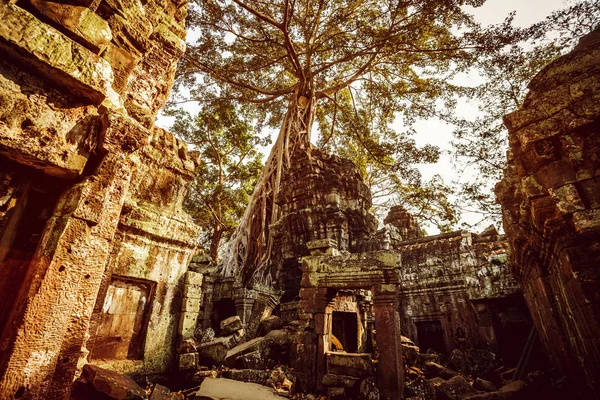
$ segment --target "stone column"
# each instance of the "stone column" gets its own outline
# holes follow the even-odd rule
[[[246,338],[253,338],[256,336],[260,322],[265,318],[271,315],[272,311],[278,305],[279,296],[266,292],[257,292],[256,299],[252,309],[251,316],[246,324]]]
[[[322,390],[323,388],[322,381],[324,376],[327,372],[326,357],[326,352],[330,350],[330,342],[329,333],[331,321],[331,314],[323,312],[314,314],[315,332],[317,336],[317,352],[316,375],[316,383],[317,389]]]
[[[400,399],[403,392],[404,373],[403,369],[401,345],[400,338],[401,334],[400,327],[400,320],[398,310],[398,300],[396,290],[396,285],[382,285],[383,287],[376,287],[374,295],[374,306],[377,348],[379,352],[377,371],[377,383],[382,395],[382,399],[391,400]]]
[[[236,313],[240,318],[245,327],[250,321],[253,307],[256,300],[256,294],[253,290],[243,289],[235,289],[233,295],[236,309]]]

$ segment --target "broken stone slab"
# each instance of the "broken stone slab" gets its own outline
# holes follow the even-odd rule
[[[260,328],[259,332],[263,335],[265,335],[274,330],[277,330],[283,327],[283,321],[280,317],[272,315],[264,319],[260,322]]]
[[[362,378],[368,377],[373,375],[373,366],[370,353],[354,353],[332,352],[326,352],[327,368],[327,372],[338,375],[352,376]]]
[[[277,346],[281,348],[287,346],[289,343],[289,336],[288,331],[276,329],[278,330],[273,330],[268,333],[265,337],[266,338],[273,341],[273,343]]]
[[[241,344],[229,350],[226,354],[225,361],[226,365],[230,366],[234,366],[238,358],[243,355],[251,352],[258,351],[261,353],[265,353],[269,351],[271,346],[273,345],[273,341],[264,337],[260,337],[251,340],[247,342]]]
[[[235,400],[280,400],[286,398],[275,394],[271,388],[252,383],[241,382],[224,378],[206,378],[203,382],[195,397],[196,400],[220,400],[224,399]]]
[[[267,382],[271,377],[272,371],[265,370],[243,369],[225,369],[220,372],[220,377],[234,380],[243,382],[254,383],[264,385],[268,385]]]
[[[166,387],[159,384],[156,384],[154,387],[149,400],[183,400],[186,398],[182,394],[178,393],[171,393],[170,389]]]
[[[220,336],[228,336],[239,330],[243,328],[243,325],[239,316],[232,316],[220,322]]]
[[[228,349],[227,342],[226,338],[218,338],[206,343],[200,344],[197,348],[201,364],[207,364],[218,365],[225,361],[227,355]]]
[[[360,378],[349,376],[339,375],[328,373],[323,376],[322,384],[326,386],[337,387],[343,387],[352,388],[360,379]]]
[[[445,379],[449,379],[453,377],[458,375],[458,372],[454,371],[439,364],[434,362],[425,362],[425,368],[424,372],[427,379],[432,378],[439,377]]]
[[[489,392],[493,392],[498,390],[496,386],[491,382],[477,377],[473,383],[473,388],[482,391]]]
[[[71,393],[72,400],[86,400],[98,398],[121,400],[127,399],[136,400],[141,400],[147,398],[146,392],[129,377],[91,364],[86,364],[83,368],[81,376],[74,382]]]
[[[464,377],[458,375],[453,377],[447,381],[436,388],[437,395],[435,396],[439,400],[459,400],[476,394],[476,391]]]
[[[242,355],[236,360],[236,364],[241,366],[246,369],[265,370],[273,366],[274,362],[271,362],[271,360],[265,357],[263,352],[257,350],[252,352]]]

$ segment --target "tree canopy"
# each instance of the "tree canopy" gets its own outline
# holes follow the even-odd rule
[[[483,83],[474,88],[471,98],[478,104],[477,118],[468,119],[453,119],[455,127],[453,146],[453,157],[460,174],[465,170],[472,173],[472,178],[462,180],[458,191],[462,205],[468,209],[475,210],[482,216],[482,221],[499,223],[501,214],[500,207],[497,203],[493,191],[493,185],[501,179],[503,169],[506,164],[506,151],[508,147],[508,136],[502,120],[505,115],[518,109],[524,101],[529,81],[549,62],[572,49],[579,39],[600,25],[600,2],[596,0],[588,1],[570,1],[565,8],[555,11],[543,20],[525,29],[525,39],[498,49],[487,56],[475,60],[472,68],[479,76]]]
[[[436,161],[438,154],[434,147],[418,148],[411,138],[410,125],[418,119],[430,117],[440,109],[452,110],[459,96],[472,94],[473,89],[450,84],[453,75],[467,70],[478,60],[490,58],[501,48],[525,37],[528,32],[512,28],[510,19],[496,26],[481,28],[465,10],[465,6],[478,6],[484,1],[474,0],[280,0],[258,1],[236,0],[199,0],[190,8],[189,25],[197,37],[196,43],[190,45],[181,65],[178,82],[189,89],[189,99],[199,101],[206,110],[225,103],[233,103],[240,114],[254,122],[257,130],[264,126],[280,127],[280,132],[243,217],[234,235],[222,268],[224,275],[241,275],[245,284],[269,283],[273,276],[270,260],[271,236],[268,227],[280,217],[275,202],[282,176],[289,165],[294,151],[306,151],[310,146],[310,136],[315,120],[322,147],[357,148],[355,160],[366,159],[362,171],[386,175],[391,179],[417,181],[412,163]],[[406,132],[397,132],[389,127],[397,119],[401,119]]]

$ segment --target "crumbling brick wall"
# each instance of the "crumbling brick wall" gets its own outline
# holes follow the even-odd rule
[[[600,115],[600,30],[595,31],[584,38],[572,52],[556,60],[543,69],[529,84],[529,91],[521,109],[504,117],[508,129],[510,148],[503,180],[495,189],[503,208],[503,223],[510,245],[513,271],[522,287],[540,337],[553,361],[563,373],[582,383],[581,387],[598,396],[600,392],[600,300],[599,293],[600,273]]]
[[[184,53],[186,1],[177,0],[137,2],[118,0],[56,2],[40,0],[0,1],[0,190],[0,242],[5,250],[0,253],[0,289],[11,288],[0,310],[0,398],[65,398],[75,375],[98,337],[116,337],[119,326],[152,331],[130,340],[139,347],[121,349],[103,365],[126,372],[160,372],[174,364],[173,350],[179,324],[180,302],[187,265],[194,252],[199,231],[180,205],[198,164],[198,157],[170,133],[153,125],[156,114],[167,100],[178,60]],[[27,215],[40,216],[33,225]],[[104,322],[115,319],[114,328]],[[123,337],[133,337],[128,330]]]

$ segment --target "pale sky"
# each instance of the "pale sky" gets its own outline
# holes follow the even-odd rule
[[[502,22],[511,11],[516,10],[514,24],[520,26],[526,26],[542,20],[553,11],[562,8],[565,4],[564,0],[488,0],[482,7],[474,8],[469,7],[479,22],[483,24],[492,24]],[[442,150],[451,150],[450,142],[452,138],[452,127],[436,119],[430,119],[417,122],[415,126],[417,133],[414,137],[419,145],[430,144],[437,145]],[[424,178],[428,179],[439,173],[447,184],[456,179],[457,172],[453,169],[449,154],[442,154],[440,161],[436,164],[420,165],[419,168]],[[472,104],[461,104],[460,108],[462,115],[467,116],[478,111],[476,106]],[[173,119],[159,115],[156,125],[169,129]],[[476,214],[463,213],[462,221],[472,224],[479,221],[480,217]],[[472,77],[465,77],[466,83],[476,83],[477,76]],[[435,228],[429,225],[426,229],[429,235],[437,233]],[[483,230],[486,226],[476,227],[477,232]],[[278,132],[273,132],[273,143]],[[268,149],[263,159],[266,160],[268,153]],[[313,139],[317,136],[313,134]]]

